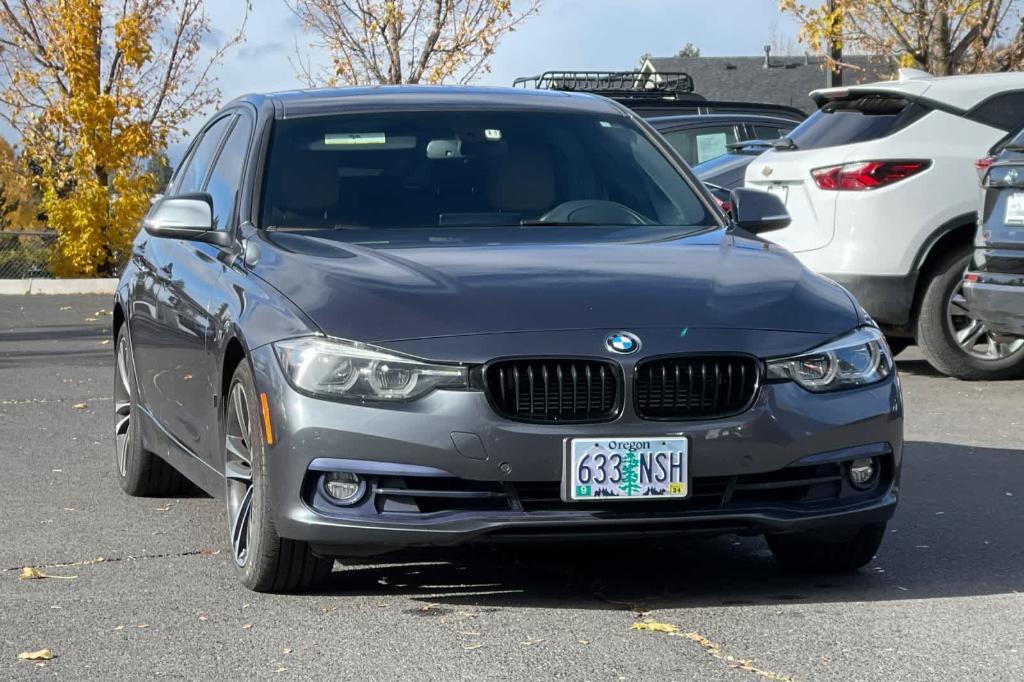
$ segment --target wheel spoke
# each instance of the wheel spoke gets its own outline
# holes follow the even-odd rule
[[[116,446],[118,450],[118,465],[120,476],[127,476],[127,468],[128,450],[130,442],[130,438],[127,432],[127,426],[125,433],[116,439]]]
[[[969,350],[974,347],[979,337],[986,332],[986,326],[977,320],[971,320],[970,324],[961,330],[956,332],[957,343],[964,349]]]
[[[240,435],[247,447],[251,431],[248,411],[243,390],[241,389],[240,385],[236,385],[232,393],[232,399],[235,415],[235,420],[240,431]]]
[[[229,457],[229,461],[239,461],[248,465],[251,461],[251,456],[249,450],[246,446],[242,436],[228,434],[225,441],[226,450]]]
[[[239,505],[234,517],[231,531],[233,551],[236,562],[243,564],[245,560],[247,551],[253,490],[252,486],[249,486]]]
[[[950,314],[954,316],[970,316],[970,309],[965,297],[959,293],[950,298]]]
[[[225,464],[225,477],[231,481],[237,481],[248,484],[252,481],[252,473],[251,468],[247,462],[230,461]]]

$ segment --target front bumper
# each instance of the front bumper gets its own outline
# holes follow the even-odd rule
[[[986,324],[990,330],[1002,334],[1018,336],[1024,336],[1024,275],[1001,277],[995,276],[990,273],[978,273],[979,281],[964,283],[964,291],[971,313]]]
[[[613,422],[581,425],[520,423],[496,416],[482,392],[440,390],[418,401],[384,408],[311,399],[294,392],[287,384],[268,346],[251,353],[258,390],[268,393],[275,443],[267,449],[268,482],[275,512],[275,528],[282,537],[306,541],[324,555],[365,555],[406,547],[531,538],[614,537],[668,533],[781,533],[878,522],[888,519],[896,507],[903,440],[901,397],[896,377],[874,386],[815,396],[792,384],[764,384],[750,409],[740,415],[707,421],[658,422],[639,419],[628,409]],[[562,477],[564,440],[569,436],[685,436],[690,439],[691,498],[680,501],[655,501],[564,503],[558,493]],[[318,487],[322,472],[334,469],[365,472],[370,488],[360,504],[348,508],[331,505]],[[866,456],[878,456],[886,475],[871,492],[855,494],[842,476],[842,462]],[[630,382],[626,382],[626,405],[632,404]]]

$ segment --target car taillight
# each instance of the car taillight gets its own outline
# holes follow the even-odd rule
[[[824,190],[845,191],[865,191],[887,186],[912,176],[930,167],[930,161],[864,161],[816,169],[810,171],[818,187]]]
[[[995,162],[997,157],[993,155],[990,155],[976,160],[974,163],[976,169],[978,173],[979,179],[984,179],[986,173],[989,167]]]

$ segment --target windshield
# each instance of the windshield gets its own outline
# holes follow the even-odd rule
[[[626,118],[557,113],[486,111],[429,112],[425,111],[321,116],[275,122],[264,185],[261,225],[277,229],[348,229],[572,225],[649,225],[705,227],[716,223],[695,192],[652,143]]]

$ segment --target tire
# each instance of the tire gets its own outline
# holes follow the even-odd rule
[[[970,262],[971,252],[968,247],[949,254],[931,273],[931,279],[926,283],[917,318],[916,340],[929,363],[943,374],[965,380],[1000,380],[1024,377],[1024,342],[1001,343],[989,334],[984,324],[971,317],[965,301],[959,294],[963,276]],[[966,331],[968,327],[977,333],[965,335],[976,339],[968,351],[959,344],[954,334],[954,324],[963,324]],[[984,357],[979,349],[988,349],[992,357]]]
[[[893,357],[897,356],[913,344],[913,340],[905,337],[892,337],[886,336],[886,342],[889,347]]]
[[[122,325],[118,333],[115,348],[114,400],[115,404],[115,470],[120,486],[128,495],[150,497],[166,496],[192,490],[191,483],[175,469],[158,456],[144,449],[138,422],[137,395],[133,356],[126,325]]]
[[[870,562],[877,552],[885,535],[886,523],[861,526],[853,535],[838,540],[824,539],[820,532],[817,534],[767,535],[766,540],[776,560],[786,569],[799,572],[835,573],[856,571]]]
[[[307,543],[282,538],[276,533],[272,500],[267,483],[266,448],[253,378],[248,363],[243,360],[234,372],[224,404],[224,456],[228,533],[235,572],[244,586],[257,592],[300,592],[316,587],[327,579],[333,567],[333,561],[314,555]]]

